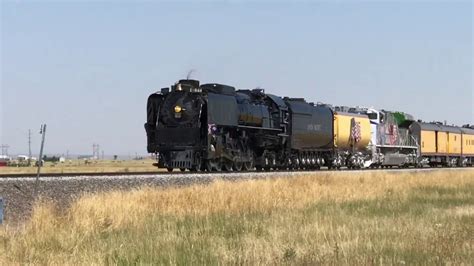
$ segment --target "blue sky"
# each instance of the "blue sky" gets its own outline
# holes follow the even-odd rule
[[[48,123],[46,153],[92,153],[92,143],[99,143],[106,154],[146,154],[146,139],[144,130],[146,99],[149,94],[184,77],[190,69],[195,69],[193,77],[203,81],[224,83],[240,88],[264,87],[267,92],[283,96],[304,97],[310,101],[353,106],[357,105],[404,111],[426,121],[438,120],[456,124],[474,123],[472,2],[347,2],[238,2],[167,3],[155,2],[54,2],[2,1],[1,6],[1,46],[0,143],[10,144],[10,153],[27,153],[27,129],[34,129],[33,150],[39,146],[38,128],[41,123]]]

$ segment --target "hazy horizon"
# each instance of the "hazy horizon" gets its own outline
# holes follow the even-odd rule
[[[45,150],[46,154],[92,154],[92,143],[98,143],[107,155],[146,154],[146,135],[143,125],[146,119],[146,102],[148,95],[185,77],[191,69],[195,70],[192,77],[201,81],[222,83],[241,88],[263,87],[267,92],[281,96],[304,97],[309,101],[351,106],[366,106],[407,112],[424,121],[446,121],[450,124],[474,124],[473,61],[473,5],[471,1],[449,2],[411,2],[371,3],[354,2],[278,3],[234,2],[220,3],[86,2],[54,3],[3,1],[1,5],[1,37],[0,144],[9,144],[9,154],[28,154],[28,129],[32,130],[32,154],[37,154],[40,143],[39,128],[42,123],[48,124]]]

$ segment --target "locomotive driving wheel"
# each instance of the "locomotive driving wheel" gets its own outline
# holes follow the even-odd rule
[[[221,160],[216,159],[206,160],[206,169],[208,172],[217,171],[219,171],[218,172],[222,170],[222,165],[220,161]]]
[[[222,171],[222,164],[220,160],[219,159],[215,160],[214,165],[214,167],[215,171],[219,172]]]
[[[225,160],[222,164],[222,170],[226,172],[230,172],[233,171],[233,163],[234,165],[233,161],[229,160]]]
[[[250,157],[249,155],[249,161],[243,163],[243,169],[244,171],[248,171],[253,170],[254,166],[254,158],[252,154]]]
[[[246,159],[242,162],[241,163],[241,169],[244,171],[248,171],[253,170],[255,166],[254,161],[254,152],[248,147],[243,143],[241,142],[239,147],[240,149],[240,154]]]
[[[243,163],[240,161],[234,161],[233,168],[234,170],[238,172],[241,171],[242,171],[243,167]]]

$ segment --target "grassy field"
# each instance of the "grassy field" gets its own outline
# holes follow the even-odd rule
[[[42,173],[87,173],[94,172],[92,173],[113,172],[157,172],[158,168],[152,165],[156,161],[149,159],[145,159],[143,160],[73,160],[62,163],[54,163],[46,162],[44,166],[41,170]],[[0,175],[7,174],[19,174],[36,173],[37,167],[30,166],[32,167],[0,167]]]
[[[58,212],[52,203],[44,202],[38,204],[30,221],[21,228],[0,228],[0,264],[48,264],[61,265],[120,264],[179,264],[184,265],[207,264],[370,264],[461,264],[470,265],[474,259],[474,170],[456,171],[441,170],[418,173],[398,172],[320,173],[297,177],[233,182],[220,181],[207,185],[198,185],[181,188],[146,188],[130,191],[119,191],[82,196],[67,211]]]

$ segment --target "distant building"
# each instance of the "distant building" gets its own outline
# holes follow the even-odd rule
[[[7,162],[11,160],[11,158],[9,156],[5,155],[0,155],[0,161]]]
[[[11,159],[9,156],[5,155],[0,155],[0,167],[2,167],[7,166],[8,162],[12,160]]]
[[[17,158],[18,161],[23,162],[21,161],[26,161],[30,158],[28,156],[24,155],[18,155]]]

